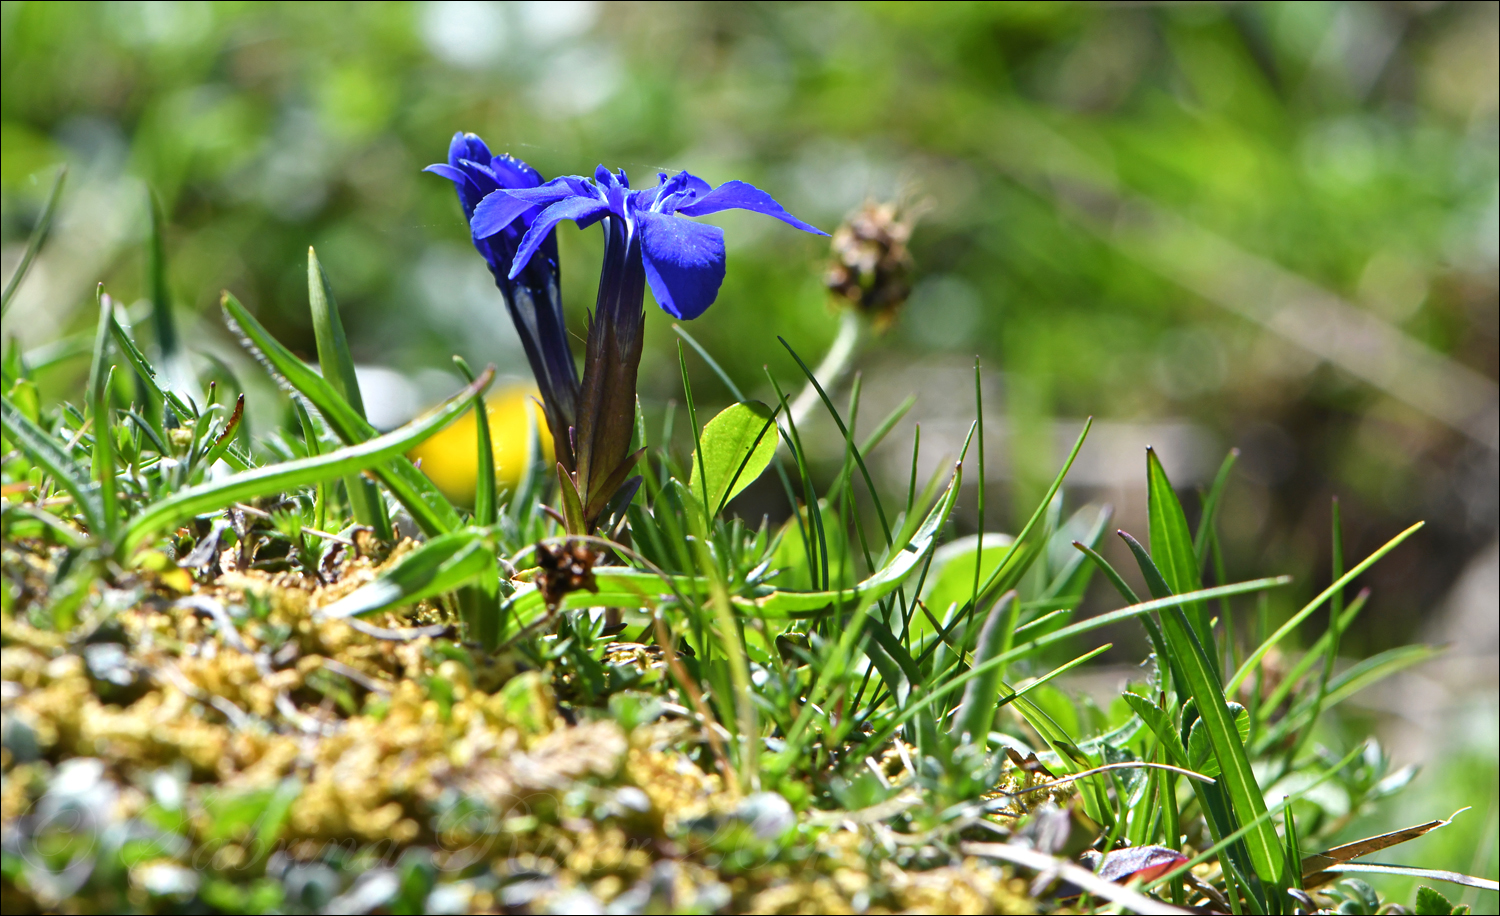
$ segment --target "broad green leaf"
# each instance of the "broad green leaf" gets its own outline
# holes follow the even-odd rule
[[[221,509],[230,504],[353,473],[381,465],[434,434],[470,407],[472,400],[483,392],[493,378],[493,370],[487,370],[477,381],[427,415],[385,435],[321,455],[242,472],[214,482],[184,489],[150,506],[130,523],[121,544],[127,552],[158,531],[174,527],[200,513]]]
[[[487,541],[487,532],[479,528],[466,528],[436,537],[404,556],[385,570],[374,580],[318,612],[323,618],[340,618],[363,615],[399,605],[411,604],[426,598],[454,590],[488,571],[495,576],[497,568],[495,549]]]
[[[348,445],[357,445],[380,434],[323,378],[278,342],[232,295],[225,293],[221,303],[229,328],[240,337],[243,344],[275,378],[302,396],[315,407],[335,434]],[[403,505],[425,534],[434,535],[461,528],[464,524],[457,512],[431,481],[404,456],[399,457],[371,470]]]
[[[759,401],[746,401],[729,406],[708,422],[700,433],[701,453],[692,458],[690,484],[694,497],[716,514],[731,500],[757,479],[771,463],[777,448],[778,438],[772,409]]]

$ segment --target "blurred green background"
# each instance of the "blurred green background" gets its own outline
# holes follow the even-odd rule
[[[41,361],[65,353],[67,336],[89,328],[96,281],[125,303],[142,297],[147,186],[163,200],[174,299],[192,345],[253,388],[251,371],[216,314],[219,289],[231,288],[294,350],[313,354],[305,288],[305,247],[315,245],[332,278],[378,422],[395,424],[458,385],[448,355],[524,375],[520,350],[446,181],[420,172],[461,128],[555,176],[623,166],[640,185],[662,167],[757,183],[802,217],[829,229],[865,199],[900,199],[926,209],[913,239],[916,292],[893,328],[861,352],[867,426],[911,392],[919,403],[877,462],[894,487],[905,487],[912,420],[923,422],[924,468],[955,448],[973,413],[972,359],[983,360],[991,495],[986,528],[1013,531],[1085,415],[1100,418],[1069,498],[1112,500],[1120,525],[1144,534],[1141,446],[1156,444],[1179,486],[1203,485],[1231,445],[1243,452],[1224,518],[1230,577],[1291,572],[1299,585],[1276,598],[1273,617],[1327,582],[1330,498],[1341,497],[1350,555],[1362,555],[1417,518],[1429,527],[1368,575],[1374,601],[1344,645],[1356,656],[1415,638],[1454,640],[1448,659],[1365,701],[1404,761],[1443,757],[1484,794],[1454,796],[1477,807],[1447,866],[1495,874],[1497,414],[1497,84],[1496,3],[1036,4],[4,3],[1,99],[4,272],[12,271],[60,161],[72,170],[53,238],[4,324]],[[717,304],[690,328],[748,389],[768,398],[765,364],[789,387],[799,375],[776,335],[815,362],[839,326],[822,286],[824,243],[750,214],[714,217],[728,231],[729,274]],[[598,233],[560,229],[570,323],[580,330],[597,281]],[[651,307],[641,393],[652,412],[680,393],[670,320]],[[58,358],[41,376],[52,397],[74,396],[87,360]],[[251,420],[278,421],[275,394],[257,390]],[[696,362],[700,399],[724,401],[728,393]],[[1139,660],[1139,640],[1122,632],[1119,661]]]

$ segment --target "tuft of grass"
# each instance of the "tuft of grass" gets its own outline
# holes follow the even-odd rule
[[[469,384],[433,412],[382,435],[365,418],[326,273],[310,251],[308,288],[322,374],[299,361],[226,292],[224,320],[288,396],[287,425],[245,436],[242,397],[227,405],[195,378],[166,378],[102,291],[84,406],[39,403],[23,361],[6,362],[3,419],[5,895],[16,907],[260,912],[368,906],[403,911],[587,904],[645,911],[666,882],[699,910],[933,906],[931,895],[980,886],[989,910],[1162,911],[1193,905],[1249,913],[1390,909],[1356,874],[1392,872],[1361,857],[1447,822],[1334,846],[1349,819],[1410,782],[1369,737],[1315,730],[1354,691],[1435,653],[1416,645],[1338,667],[1338,647],[1368,594],[1342,601],[1363,573],[1419,530],[1416,524],[1345,570],[1336,513],[1333,583],[1280,626],[1247,640],[1231,623],[1286,576],[1227,582],[1214,520],[1234,468],[1231,453],[1206,495],[1196,531],[1156,454],[1147,452],[1148,544],[1121,531],[1151,592],[1143,601],[1098,551],[1111,513],[1085,505],[1065,515],[1067,473],[1088,435],[1087,426],[1019,532],[959,537],[952,524],[966,471],[983,482],[983,401],[964,448],[919,488],[916,433],[905,495],[882,493],[869,468],[909,403],[859,438],[859,376],[843,411],[792,352],[844,445],[837,469],[815,467],[779,380],[766,373],[774,409],[754,400],[682,329],[680,355],[692,453],[674,451],[670,423],[655,443],[638,415],[641,486],[607,512],[600,536],[568,536],[567,513],[533,428],[527,470],[513,494],[498,489],[481,396],[493,375],[456,362]],[[473,511],[450,504],[404,454],[467,410],[477,411],[479,480]],[[1154,653],[1107,709],[1069,696],[1068,681],[1107,649],[1093,634],[1123,620],[1140,620]],[[735,494],[774,471],[787,498],[785,525],[737,516]],[[687,373],[687,348],[706,360],[738,401],[705,422]],[[1267,662],[1325,604],[1332,624],[1305,654]],[[1124,604],[1083,620],[1076,615],[1097,569]],[[1403,877],[1490,887],[1471,875],[1394,869]],[[1430,887],[1415,899],[1424,912],[1454,905]],[[157,322],[158,350],[186,360]],[[25,812],[88,811],[66,821]]]

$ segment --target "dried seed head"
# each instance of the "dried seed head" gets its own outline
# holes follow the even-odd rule
[[[599,552],[583,541],[569,541],[555,548],[541,542],[536,545],[537,560],[541,571],[536,578],[536,582],[545,599],[549,611],[555,612],[564,596],[572,592],[583,590],[597,593],[598,589],[592,570],[599,557]]]
[[[897,202],[880,203],[868,201],[835,230],[831,243],[831,256],[824,282],[839,303],[853,306],[871,317],[877,329],[883,331],[891,324],[910,294],[913,262],[907,244],[919,213]]]

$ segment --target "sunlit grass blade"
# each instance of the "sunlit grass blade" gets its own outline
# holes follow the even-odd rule
[[[1321,771],[1300,788],[1250,821],[1239,825],[1234,831],[1221,837],[1215,837],[1213,844],[1166,873],[1152,880],[1143,887],[1142,891],[1150,891],[1168,882],[1178,879],[1186,872],[1224,852],[1225,849],[1251,832],[1271,823],[1272,818],[1286,809],[1294,802],[1302,798],[1333,777],[1364,752],[1364,746],[1356,746],[1337,762]]]
[[[999,594],[1016,586],[1046,540],[1040,528],[1053,499],[1060,489],[1092,427],[1093,418],[1089,417],[1086,421],[1067,458],[1033,513],[1006,553],[1005,558],[979,589],[979,607]]]
[[[1314,644],[1285,674],[1270,695],[1264,698],[1260,707],[1258,718],[1265,719],[1277,711],[1318,661],[1325,658],[1331,641],[1331,627]],[[1366,589],[1360,592],[1339,617],[1338,629],[1344,633],[1366,605],[1370,592]]]
[[[1239,448],[1233,448],[1229,452],[1217,472],[1204,501],[1197,531],[1194,537],[1194,551],[1200,576],[1208,560],[1209,541],[1212,537],[1218,514],[1231,472],[1240,455]]]
[[[1085,633],[1126,620],[1188,602],[1249,593],[1286,585],[1292,581],[1289,576],[1254,580],[1206,589],[1186,596],[1171,596],[1142,603],[1102,614],[1020,643],[1011,649],[944,682],[935,688],[919,702],[924,705],[951,694],[970,680],[999,665],[1017,658],[1032,654],[1047,646],[1067,641]]]
[[[473,399],[480,396],[493,378],[493,370],[486,370],[479,379],[429,414],[388,434],[318,456],[242,472],[211,483],[188,488],[149,506],[131,522],[121,544],[126,551],[132,550],[153,534],[175,526],[201,513],[220,509],[228,505],[353,473],[380,465],[434,434],[470,407]]]
[[[174,392],[160,387],[155,368],[139,349],[116,315],[113,315],[111,329],[114,341],[133,369],[145,390],[146,396],[158,406],[167,405],[176,415],[179,423],[191,423],[197,416],[196,410]],[[160,422],[153,416],[153,420],[161,430]]]
[[[3,316],[8,309],[16,293],[47,238],[61,198],[62,191],[67,173],[67,165],[60,165],[40,217],[30,236],[26,247],[15,269],[0,295],[0,316]]]
[[[309,302],[319,364],[325,381],[362,420],[366,418],[355,370],[331,288],[314,250],[309,246],[307,267]],[[390,520],[383,500],[374,482],[359,475],[345,477],[345,486],[356,522],[372,527],[379,539],[390,540],[392,532]]]
[[[329,383],[273,338],[235,297],[226,292],[220,302],[230,329],[277,380],[307,400],[322,416],[336,436],[348,445],[357,445],[380,434],[334,390]],[[425,534],[435,535],[463,527],[463,521],[452,505],[428,478],[402,455],[382,466],[370,469],[403,505]]]
[[[1393,538],[1343,575],[1290,618],[1270,636],[1261,643],[1242,664],[1226,685],[1226,693],[1232,694],[1255,669],[1271,649],[1335,594],[1341,591],[1357,577],[1423,526],[1425,522],[1417,522]]]
[[[113,547],[115,542],[120,520],[115,474],[115,448],[112,399],[113,366],[108,363],[111,334],[113,303],[100,286],[97,293],[99,314],[89,381],[89,400],[94,423],[94,445],[91,475],[99,487],[103,531],[99,532]]]
[[[982,743],[986,741],[999,699],[1002,670],[998,667],[992,667],[967,684],[954,719],[953,734],[961,739],[966,735],[971,742]],[[1006,593],[991,610],[980,632],[973,657],[975,666],[986,663],[1001,650],[1003,640],[1001,630],[1012,616],[1018,597],[1015,591]],[[976,563],[976,582],[979,568]]]
[[[1172,592],[1180,594],[1198,590],[1202,584],[1199,562],[1183,508],[1154,450],[1147,447],[1148,476],[1148,509],[1151,556]],[[1217,660],[1218,656],[1206,609],[1201,605],[1191,605],[1183,608],[1196,636],[1209,658]],[[1216,684],[1222,680],[1216,661],[1214,668]]]
[[[160,201],[154,192],[147,192],[147,204],[150,215],[147,274],[151,321],[158,357],[156,364],[169,390],[194,399],[198,395],[199,384],[182,346],[174,316],[168,275],[165,242],[165,220]]]
[[[820,383],[810,369],[782,337],[777,338],[792,356],[807,377],[809,384],[814,387],[844,439],[865,482],[868,492],[877,514],[887,546],[891,545],[892,533],[883,506],[864,461],[863,455],[853,441],[852,434]]]
[[[486,402],[476,401],[474,410],[476,425],[476,487],[474,513],[475,523],[480,526],[490,526],[498,520],[498,496],[493,449]],[[455,355],[452,360],[470,385],[475,381],[475,375],[462,357]]]
[[[35,465],[45,472],[55,484],[71,495],[91,534],[98,536],[103,532],[103,508],[100,493],[90,482],[88,469],[81,466],[57,444],[56,439],[38,426],[7,398],[0,396],[0,416],[3,420],[5,435]]]
[[[1249,758],[1226,704],[1214,661],[1197,636],[1181,603],[1164,610],[1161,616],[1162,629],[1175,677],[1182,677],[1178,688],[1197,700],[1197,708],[1223,773],[1219,785],[1240,824],[1250,823],[1265,811],[1265,802],[1250,766]],[[1272,825],[1265,823],[1250,833],[1245,842],[1256,873],[1269,887],[1279,890],[1283,885],[1285,865],[1279,840]],[[1212,793],[1200,792],[1206,804],[1212,802]]]

